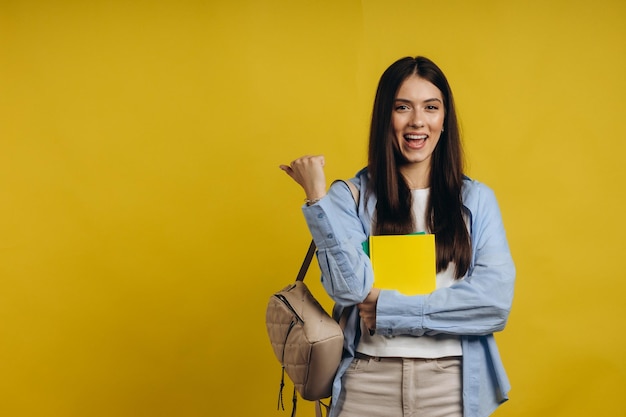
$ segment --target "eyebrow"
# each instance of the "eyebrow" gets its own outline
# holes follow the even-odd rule
[[[423,101],[423,103],[427,103],[436,101],[441,103],[443,104],[442,100],[441,100],[438,98],[431,98]],[[412,103],[412,101],[408,99],[398,98],[396,98],[395,101],[398,102],[408,103]]]

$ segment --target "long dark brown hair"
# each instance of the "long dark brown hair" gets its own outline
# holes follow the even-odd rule
[[[450,262],[454,262],[456,266],[455,278],[462,278],[469,268],[471,256],[471,243],[463,216],[462,195],[463,171],[463,154],[457,118],[451,89],[445,76],[438,66],[427,58],[417,56],[402,58],[391,65],[383,74],[379,82],[373,109],[370,133],[368,171],[370,179],[368,191],[374,193],[377,198],[373,235],[404,234],[414,232],[415,224],[412,212],[412,198],[409,185],[399,169],[404,160],[394,136],[392,124],[392,112],[397,93],[402,83],[410,76],[414,74],[432,83],[441,91],[445,108],[444,129],[431,158],[430,187],[426,221],[430,232],[436,235],[437,273],[445,270]]]

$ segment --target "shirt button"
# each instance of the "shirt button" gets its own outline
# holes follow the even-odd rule
[[[320,219],[324,218],[324,214],[323,213],[319,213],[317,217]]]
[[[328,234],[327,237],[328,239],[332,239],[334,237],[333,234]]]

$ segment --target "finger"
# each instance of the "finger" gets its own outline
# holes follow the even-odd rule
[[[282,170],[290,177],[297,182],[296,175],[294,171],[291,167],[283,165],[281,165],[280,168]]]
[[[307,156],[306,158],[309,163],[314,164],[318,164],[323,167],[325,164],[325,157],[322,155],[316,155],[312,156]]]
[[[310,160],[311,156],[307,155],[304,155],[296,159],[291,162],[290,166],[299,165],[304,163]]]

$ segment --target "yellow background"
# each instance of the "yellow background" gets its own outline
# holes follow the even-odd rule
[[[304,153],[326,154],[328,179],[349,177],[365,164],[367,130],[375,86],[382,71],[398,57],[421,54],[430,57],[444,69],[455,92],[467,150],[468,174],[492,186],[499,199],[518,271],[514,309],[507,329],[497,337],[513,386],[511,401],[497,411],[496,416],[625,416],[624,265],[626,150],[626,4],[622,1],[443,1],[121,1],[12,1],[0,1],[0,416],[102,417],[288,416],[275,410],[280,372],[265,333],[264,312],[269,295],[293,279],[310,239],[299,208],[304,194],[277,167]],[[318,271],[312,270],[307,282],[316,283]],[[302,401],[300,414],[308,415],[309,406]],[[318,283],[312,289],[324,298]]]

